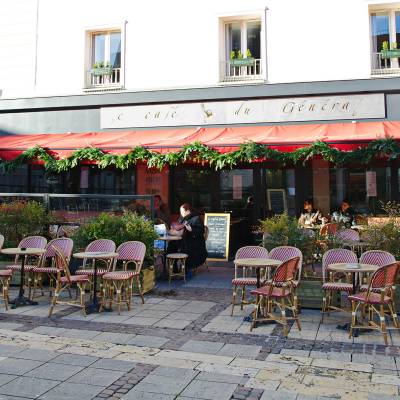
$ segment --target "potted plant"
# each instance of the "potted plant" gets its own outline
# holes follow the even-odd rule
[[[382,48],[380,53],[382,58],[382,59],[399,58],[400,56],[400,49],[397,48],[397,42],[392,42],[389,46],[389,41],[384,41],[382,44]]]
[[[112,75],[113,71],[113,68],[109,62],[105,62],[101,61],[100,62],[94,63],[93,67],[90,72],[91,72],[92,75],[97,76]]]
[[[230,53],[230,62],[231,66],[237,67],[242,66],[250,66],[254,65],[254,58],[251,52],[248,48],[246,51],[246,56],[244,59],[243,53],[239,50],[232,50]]]

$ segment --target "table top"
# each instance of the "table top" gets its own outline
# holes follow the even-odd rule
[[[18,255],[39,255],[43,254],[46,250],[42,248],[25,248],[25,250],[20,249],[22,248],[16,247],[18,248],[6,248],[1,250],[1,253],[5,254]]]
[[[368,264],[352,263],[335,263],[330,265],[329,264],[328,269],[332,271],[351,273],[370,272],[375,272],[379,267],[375,265]]]
[[[368,246],[369,244],[369,242],[360,240],[361,241],[353,240],[347,240],[343,242],[344,245],[349,246],[360,246],[358,247]]]
[[[183,238],[180,236],[166,235],[168,236],[161,236],[156,240],[171,241],[180,240]]]
[[[244,258],[242,259],[236,259],[234,260],[234,264],[238,266],[259,267],[276,266],[281,265],[282,261],[274,259],[253,258]]]
[[[76,258],[83,258],[98,259],[116,258],[119,254],[115,252],[102,252],[98,251],[100,252],[81,252],[75,253],[72,255]]]

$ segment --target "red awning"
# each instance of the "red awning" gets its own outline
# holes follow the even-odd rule
[[[314,142],[318,140],[322,140],[344,150],[352,149],[364,142],[387,137],[392,137],[400,140],[400,121],[386,122],[366,122],[319,124],[287,125],[205,128],[185,128],[115,132],[64,133],[60,134],[40,134],[0,136],[0,157],[6,160],[11,160],[24,151],[37,145],[49,149],[61,157],[66,157],[78,148],[93,147],[113,153],[126,153],[135,146],[141,145],[162,152],[176,151],[186,143],[192,143],[197,141],[225,152],[233,149],[243,143],[250,141],[266,144],[284,151],[290,151]]]

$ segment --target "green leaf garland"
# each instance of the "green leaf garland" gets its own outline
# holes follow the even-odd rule
[[[319,156],[336,166],[352,163],[368,164],[374,159],[380,157],[386,157],[391,160],[400,157],[400,146],[396,140],[391,138],[373,140],[366,146],[350,151],[342,151],[322,141],[317,141],[310,145],[303,147],[291,152],[282,152],[271,148],[264,144],[249,142],[240,145],[238,149],[224,153],[220,153],[215,149],[199,142],[184,145],[179,151],[167,153],[160,153],[141,146],[135,147],[126,154],[117,154],[107,153],[97,148],[90,147],[76,150],[67,158],[58,159],[52,151],[38,146],[28,149],[11,161],[0,160],[0,169],[5,172],[10,172],[19,166],[35,160],[42,162],[47,170],[53,172],[63,172],[75,167],[84,161],[94,161],[98,167],[103,169],[110,166],[123,170],[140,162],[146,162],[148,167],[161,170],[166,166],[176,166],[189,161],[200,164],[213,166],[216,170],[226,167],[232,168],[241,163],[251,163],[255,161],[271,160],[277,162],[281,165],[294,165],[306,162],[314,157]]]

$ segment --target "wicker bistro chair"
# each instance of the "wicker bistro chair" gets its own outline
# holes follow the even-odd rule
[[[73,248],[73,241],[69,238],[57,238],[50,241],[46,246],[46,250],[39,261],[38,265],[32,267],[31,271],[33,275],[33,289],[31,297],[35,298],[36,290],[40,288],[43,296],[43,288],[42,284],[44,275],[49,278],[49,283],[50,293],[56,285],[56,281],[58,270],[57,266],[55,265],[56,259],[55,260],[56,254],[54,249],[57,248],[63,255],[69,264]]]
[[[301,250],[295,247],[289,246],[279,246],[274,248],[270,251],[269,256],[271,259],[275,259],[283,262],[295,257],[299,257],[299,263],[297,275],[292,283],[294,289],[294,293],[295,305],[299,306],[298,300],[297,289],[300,283],[301,276],[302,272],[303,256]]]
[[[246,286],[256,286],[257,282],[256,277],[252,276],[248,276],[250,271],[252,272],[251,268],[243,268],[243,276],[238,278],[238,272],[236,264],[235,266],[235,273],[234,278],[232,281],[233,291],[231,303],[232,305],[231,316],[233,316],[234,308],[236,305],[240,305],[242,311],[244,304],[249,304],[246,300]],[[235,259],[258,258],[268,259],[269,255],[268,251],[264,247],[258,246],[246,246],[241,248],[236,252]],[[239,287],[241,291],[241,299],[240,303],[236,303],[237,293]]]
[[[288,332],[288,320],[295,320],[300,331],[301,327],[297,311],[297,306],[295,302],[293,281],[298,273],[300,262],[300,257],[295,257],[283,262],[276,269],[272,280],[262,287],[252,290],[251,294],[256,295],[257,297],[253,314],[253,320],[250,328],[250,332],[256,326],[257,322],[268,321],[275,321],[284,326],[284,335],[287,336]],[[292,316],[286,317],[286,310],[291,310]],[[274,307],[278,308],[280,312],[276,315],[273,311]],[[260,310],[264,314],[259,318]]]
[[[337,232],[336,235],[337,238],[343,241],[360,241],[360,237],[359,232],[353,229],[345,229]]]
[[[47,244],[47,238],[40,236],[29,236],[22,239],[18,245],[19,248],[25,247],[26,248],[39,248],[44,249]],[[30,273],[35,266],[37,266],[40,261],[41,256],[25,256],[25,264],[24,269],[26,273],[27,284],[30,291],[32,287],[32,274]],[[11,270],[13,272],[17,272],[21,271],[20,255],[16,255],[15,259],[14,264],[5,266],[7,270]],[[35,265],[28,264],[28,262],[33,262],[36,261]]]
[[[322,323],[326,312],[329,316],[330,311],[344,311],[340,307],[332,306],[332,296],[333,292],[344,292],[351,293],[353,289],[352,283],[346,282],[342,282],[339,280],[334,281],[335,275],[331,274],[329,278],[327,276],[327,269],[330,264],[339,263],[358,263],[357,255],[349,249],[331,249],[324,253],[322,261],[322,276],[323,282],[322,289],[324,292],[322,310]]]
[[[353,335],[354,329],[374,329],[378,330],[383,334],[385,345],[388,345],[388,335],[385,317],[385,305],[389,308],[393,321],[395,330],[400,328],[393,302],[393,295],[394,287],[400,264],[396,262],[381,267],[373,273],[370,283],[366,292],[360,292],[348,297],[352,304],[352,315],[351,326],[349,335],[350,339]],[[366,307],[368,311],[368,324],[357,323],[357,312],[360,306],[362,308]],[[374,322],[374,316],[379,317],[379,323]]]
[[[6,269],[4,270],[0,270],[0,281],[2,289],[2,300],[4,301],[6,310],[8,310],[9,294],[9,287],[12,276],[12,272],[11,269]],[[5,239],[3,235],[0,235],[0,249],[3,247]]]
[[[120,313],[121,307],[122,304],[126,304],[129,311],[130,310],[132,294],[133,292],[133,281],[136,279],[138,289],[143,305],[144,303],[144,298],[140,278],[140,274],[146,252],[146,247],[144,243],[136,241],[130,241],[120,245],[117,250],[118,256],[115,260],[113,268],[113,271],[105,273],[103,276],[103,293],[101,307],[104,308],[108,302],[111,309],[113,303],[118,305],[118,313]],[[116,266],[119,261],[122,262],[122,270],[117,271]],[[134,270],[127,270],[130,264],[134,265]]]
[[[91,284],[88,276],[82,275],[71,275],[68,265],[70,260],[65,256],[64,251],[52,244],[51,248],[54,254],[55,266],[57,270],[56,279],[56,285],[52,299],[48,316],[51,317],[54,309],[57,304],[77,306],[81,308],[85,316],[86,314],[84,297],[86,288]],[[60,293],[65,289],[69,290],[73,285],[77,285],[77,299],[73,300],[71,299],[67,301],[60,300]]]

